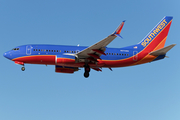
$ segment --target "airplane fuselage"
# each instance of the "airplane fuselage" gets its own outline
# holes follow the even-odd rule
[[[5,56],[13,61],[20,61],[24,63],[33,64],[38,64],[53,65],[57,65],[73,67],[83,67],[84,63],[83,59],[80,59],[81,61],[77,63],[75,61],[74,56],[65,55],[68,53],[75,54],[88,47],[79,46],[75,46],[55,45],[42,45],[36,44],[38,45],[25,45],[17,47],[13,50],[4,53],[4,57]],[[137,46],[128,46],[130,47],[118,48],[106,48],[105,55],[101,55],[100,59],[97,60],[97,64],[93,63],[95,62],[89,63],[90,68],[91,67],[97,67],[95,66],[102,67],[122,67],[140,64],[139,62],[148,52],[144,54],[138,55],[139,51],[140,52]],[[152,57],[147,57],[145,61],[148,62],[155,60],[156,56],[150,56]]]

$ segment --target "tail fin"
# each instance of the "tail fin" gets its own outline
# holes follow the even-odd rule
[[[164,47],[166,40],[169,30],[173,17],[167,16],[166,16],[152,29],[146,36],[139,44],[139,48],[143,49],[147,47],[151,47],[151,50],[160,49]]]

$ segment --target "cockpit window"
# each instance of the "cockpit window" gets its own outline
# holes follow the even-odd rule
[[[13,48],[14,51],[15,49],[15,51],[20,49],[18,48]]]

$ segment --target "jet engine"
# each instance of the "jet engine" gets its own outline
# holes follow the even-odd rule
[[[79,70],[78,67],[72,67],[60,66],[56,65],[55,68],[55,72],[62,73],[74,73],[74,72]]]

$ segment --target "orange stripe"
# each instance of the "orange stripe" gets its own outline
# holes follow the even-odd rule
[[[159,44],[160,45],[156,45],[158,46],[152,51],[155,51],[164,47],[166,41],[167,35]]]
[[[164,30],[167,26],[168,27],[169,24],[171,24],[172,20],[160,31],[162,32],[159,32],[159,34],[146,46],[142,51],[152,43]],[[170,26],[169,27],[170,29]],[[169,31],[169,30],[168,29],[168,31]],[[166,35],[166,37],[167,37],[167,36]]]
[[[157,59],[157,56],[153,56],[148,54],[148,56],[147,54],[144,58],[137,62],[132,65],[134,65],[141,64],[153,61],[156,57]],[[159,49],[163,48],[166,41],[167,35],[157,46],[153,51],[155,51]]]

